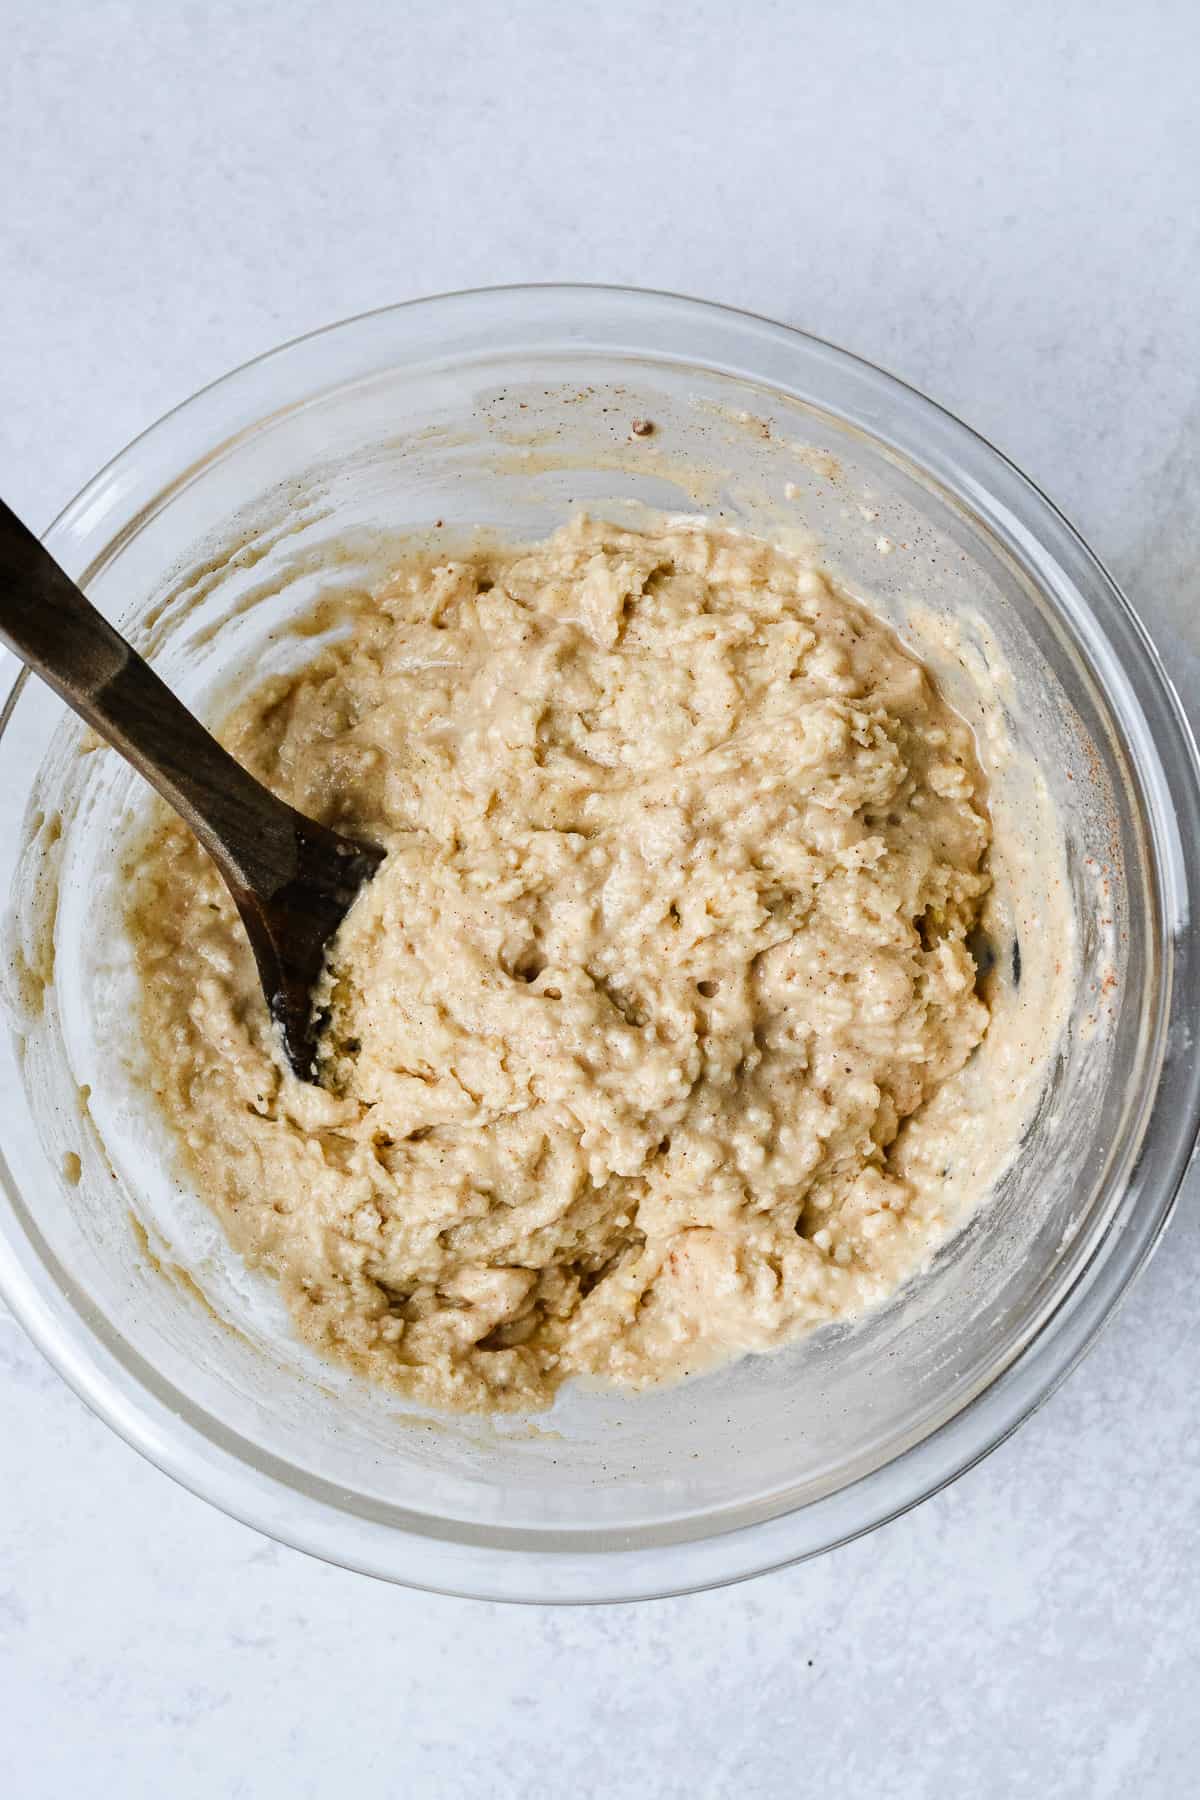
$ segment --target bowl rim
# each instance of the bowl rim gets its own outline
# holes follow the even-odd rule
[[[170,1405],[172,1388],[136,1357],[119,1358],[98,1336],[29,1214],[2,1155],[0,1176],[10,1204],[0,1210],[0,1289],[19,1322],[86,1405],[159,1469],[245,1524],[324,1560],[418,1588],[469,1597],[571,1603],[658,1597],[727,1584],[818,1554],[897,1518],[983,1459],[1044,1402],[1087,1351],[1160,1241],[1196,1147],[1200,1116],[1200,1070],[1188,1074],[1169,1041],[1155,1084],[1156,1103],[1172,1066],[1184,1119],[1169,1146],[1161,1146],[1148,1204],[1123,1223],[1123,1256],[1111,1256],[1112,1218],[1093,1251],[1006,1366],[932,1432],[834,1493],[760,1521],[642,1548],[515,1549],[504,1545],[466,1546],[356,1516],[356,1531],[343,1530],[349,1515],[241,1456],[227,1427],[208,1432]],[[1057,507],[996,446],[908,382],[820,336],[748,311],[665,291],[583,283],[538,283],[459,289],[372,309],[275,345],[206,384],[131,439],[59,512],[43,535],[52,550],[97,506],[112,507],[113,492],[136,496],[137,482],[121,483],[130,466],[182,419],[237,391],[256,373],[295,358],[316,344],[413,312],[508,303],[602,301],[632,312],[664,305],[702,322],[764,336],[784,350],[821,353],[843,373],[915,407],[945,440],[941,457],[903,451],[921,471],[934,473],[961,497],[964,470],[992,506],[1000,506],[1057,566],[1074,566],[1088,585],[1087,614],[1106,644],[1123,640],[1127,679],[1144,721],[1164,800],[1176,814],[1175,873],[1186,903],[1200,891],[1200,760],[1186,714],[1145,628],[1119,587]],[[202,458],[147,494],[108,539],[82,580],[208,460],[229,448],[225,432]],[[1197,961],[1179,924],[1165,940],[1164,1006],[1174,1019],[1182,989],[1198,987]],[[0,709],[1,735],[25,683],[20,669]],[[1181,918],[1177,906],[1163,908],[1166,920]],[[770,376],[758,376],[764,386],[784,391]],[[1164,846],[1155,836],[1156,876]],[[866,1504],[870,1488],[891,1490]]]

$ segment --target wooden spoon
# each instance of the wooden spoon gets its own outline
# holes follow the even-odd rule
[[[315,1082],[318,1028],[310,1001],[328,945],[362,884],[372,876],[385,854],[379,848],[344,836],[307,818],[273,795],[234,760],[88,600],[15,515],[0,500],[0,638],[138,771],[179,814],[214,860],[233,897],[249,938],[271,1015],[280,1028],[287,1055],[298,1077]]]

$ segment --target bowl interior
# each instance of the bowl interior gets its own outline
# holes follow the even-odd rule
[[[1026,1007],[1051,1004],[1055,959],[1074,960],[1071,1012],[1021,1150],[991,1199],[896,1298],[864,1319],[639,1398],[570,1388],[547,1415],[491,1420],[434,1416],[317,1359],[294,1339],[272,1285],[236,1263],[211,1217],[179,1181],[166,1134],[142,1088],[132,969],[122,927],[122,853],[147,804],[144,788],[31,681],[12,703],[0,747],[16,1033],[5,1064],[5,1151],[22,1229],[59,1295],[107,1357],[219,1454],[332,1511],[434,1540],[513,1548],[676,1543],[746,1526],[844,1491],[951,1420],[1019,1355],[1087,1265],[1110,1252],[1116,1210],[1140,1142],[1161,1045],[1164,929],[1140,761],[1108,696],[1116,678],[1016,531],[979,497],[952,492],[890,443],[888,420],[845,416],[813,389],[804,397],[711,363],[563,342],[499,348],[480,342],[329,380],[207,450],[119,530],[69,518],[51,545],[77,574],[89,545],[88,592],[145,650],[190,705],[209,713],[304,646],[287,629],[320,589],[373,582],[402,541],[452,542],[481,528],[508,539],[542,536],[579,506],[624,521],[663,511],[702,511],[752,531],[816,543],[827,566],[922,645],[954,702],[978,727],[999,823],[1033,813],[1029,781],[1041,781],[1062,840],[1046,863],[1066,885],[1068,902],[1009,870],[1011,915],[1026,947]],[[999,704],[1006,723],[1005,749],[983,727]],[[122,494],[104,489],[92,502],[119,520]],[[654,421],[649,438],[630,435],[633,417]]]

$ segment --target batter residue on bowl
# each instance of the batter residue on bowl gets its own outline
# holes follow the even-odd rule
[[[345,635],[297,674],[271,680],[238,709],[221,734],[237,756],[302,811],[380,841],[390,854],[336,939],[326,982],[323,1088],[294,1080],[273,1037],[241,928],[216,871],[181,824],[159,820],[139,868],[132,913],[154,1090],[177,1129],[188,1171],[245,1257],[277,1276],[306,1339],[433,1404],[498,1410],[541,1406],[576,1374],[642,1387],[747,1349],[762,1350],[881,1298],[921,1261],[949,1223],[938,1176],[957,1120],[944,1092],[989,1025],[967,944],[986,896],[990,826],[970,733],[891,630],[806,565],[756,540],[692,524],[644,534],[580,518],[531,552],[414,560],[379,593],[347,610]]]

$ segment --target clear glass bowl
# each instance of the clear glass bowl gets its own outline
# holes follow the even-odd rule
[[[891,1518],[978,1460],[1040,1402],[1088,1345],[1161,1233],[1197,1137],[1197,943],[1187,930],[1199,890],[1200,798],[1195,750],[1161,665],[1115,585],[1054,508],[987,444],[912,390],[834,347],[760,319],[665,295],[590,288],[530,288],[457,294],[364,316],[282,348],[207,388],[132,444],[72,502],[47,534],[48,547],[199,708],[288,654],[282,626],[321,584],[370,580],[399,536],[492,524],[507,536],[544,533],[578,505],[631,517],[642,507],[710,511],[755,531],[810,530],[844,579],[900,618],[911,596],[960,624],[977,613],[1012,673],[1016,727],[1051,788],[1063,822],[1082,962],[1079,1002],[1019,1159],[995,1196],[898,1297],[862,1321],[639,1399],[572,1390],[539,1419],[437,1419],[314,1358],[293,1340],[271,1286],[239,1269],[210,1217],[170,1179],[166,1140],[122,1072],[137,1052],[130,969],[119,926],[121,835],[145,794],[112,755],[91,753],[58,703],[35,682],[15,681],[0,721],[0,885],[11,898],[4,961],[21,1000],[0,1064],[5,1099],[0,1281],[11,1308],[77,1392],[128,1441],[185,1485],[266,1533],[338,1563],[397,1581],[470,1595],[543,1601],[622,1600],[709,1586],[813,1554]],[[1097,869],[1106,872],[1114,936],[1098,929]],[[1110,1003],[1097,1024],[1094,997],[1108,975]]]

